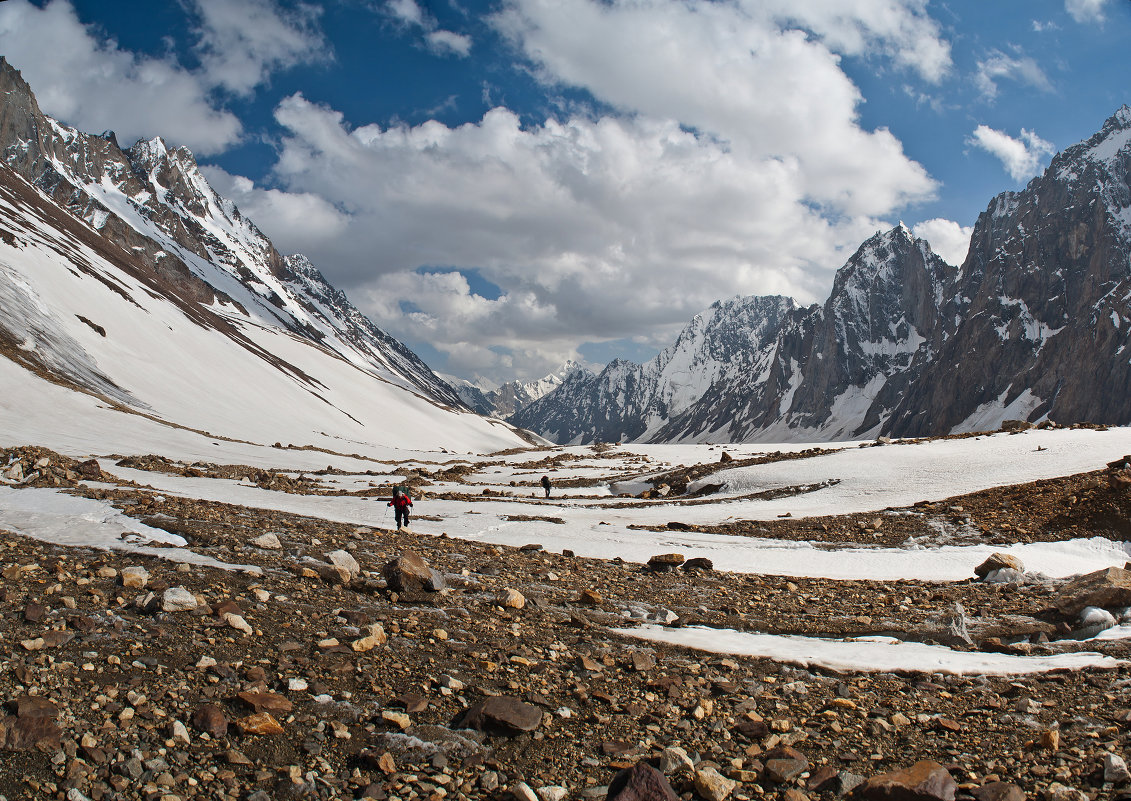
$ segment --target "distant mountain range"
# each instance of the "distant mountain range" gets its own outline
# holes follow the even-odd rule
[[[584,366],[572,360],[567,360],[561,367],[540,379],[531,382],[509,381],[493,389],[479,386],[468,381],[449,376],[445,376],[465,405],[482,415],[499,418],[508,418],[559,387],[568,379],[576,374],[592,376],[592,372]]]
[[[802,309],[786,297],[748,297],[719,302],[693,319],[671,346],[644,365],[616,360],[598,374],[572,373],[559,388],[519,410],[510,421],[561,444],[599,441],[696,442],[811,440],[927,435],[996,428],[1006,419],[1131,424],[1131,109],[1124,105],[1091,138],[1057,155],[1047,170],[1021,191],[999,194],[976,222],[967,259],[959,268],[948,265],[903,226],[873,236],[839,269],[827,302]]]
[[[116,409],[219,436],[348,449],[354,442],[488,449],[512,447],[525,442],[521,434],[499,420],[487,420],[471,412],[455,392],[406,347],[376,327],[302,255],[285,256],[230,202],[211,189],[187,148],[170,148],[159,137],[122,150],[112,133],[90,136],[43,115],[31,90],[14,68],[0,58],[0,314],[0,368],[9,383],[37,378],[109,401]],[[24,369],[24,374],[11,373],[12,363]]]

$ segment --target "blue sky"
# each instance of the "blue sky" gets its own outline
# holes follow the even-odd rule
[[[303,252],[367,314],[445,373],[493,382],[542,376],[566,359],[649,358],[713,300],[741,294],[788,294],[805,303],[824,300],[835,271],[865,237],[903,220],[950,261],[961,261],[972,223],[996,193],[1025,185],[1057,151],[1091,135],[1128,97],[1131,0],[837,0],[326,0],[184,0],[166,3],[8,0],[0,5],[0,50],[28,79],[47,113],[87,131],[116,130],[123,145],[157,135],[192,149],[215,188],[235,201],[286,252]]]

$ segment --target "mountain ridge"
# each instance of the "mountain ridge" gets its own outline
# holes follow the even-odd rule
[[[931,435],[996,427],[1007,418],[1064,422],[1131,423],[1131,370],[1122,354],[1131,337],[1131,239],[1131,109],[1123,105],[1094,136],[1055,155],[1048,169],[1021,190],[999,193],[976,221],[967,258],[958,268],[947,264],[903,225],[868,238],[838,272],[825,304],[795,309],[770,338],[753,338],[749,344],[764,357],[731,375],[710,353],[736,344],[742,332],[723,342],[693,319],[676,340],[696,352],[704,391],[684,409],[643,408],[666,390],[634,380],[662,374],[663,353],[644,365],[618,363],[591,380],[566,385],[513,416],[510,421],[559,442],[582,443],[623,439],[648,442],[818,440]],[[629,412],[617,418],[612,401],[620,393]],[[743,300],[755,305],[760,295]]]

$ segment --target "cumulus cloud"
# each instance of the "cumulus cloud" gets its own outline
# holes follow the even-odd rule
[[[983,60],[978,62],[978,69],[974,80],[984,98],[992,100],[997,97],[999,80],[1007,79],[1045,91],[1052,91],[1052,84],[1036,60],[1029,56],[1019,55],[1011,56],[995,49]]]
[[[219,152],[239,139],[243,126],[234,115],[215,106],[208,96],[209,86],[200,76],[181,67],[171,58],[143,57],[121,49],[114,40],[103,41],[80,21],[73,6],[66,0],[54,0],[41,8],[23,0],[9,0],[0,5],[0,50],[32,86],[43,111],[81,128],[96,131],[115,129],[123,143],[134,139],[175,132],[176,141],[203,155]]]
[[[743,8],[753,16],[765,14],[780,22],[799,25],[814,33],[833,51],[852,56],[882,55],[889,57],[899,66],[912,69],[928,82],[937,83],[949,72],[952,65],[950,44],[942,38],[939,26],[926,12],[927,0],[840,0],[834,3],[797,2],[793,0],[745,0]]]
[[[1065,9],[1074,20],[1079,23],[1094,22],[1103,22],[1105,18],[1105,8],[1108,0],[1065,0]]]
[[[330,58],[330,49],[317,25],[320,9],[310,5],[300,5],[291,10],[283,9],[271,0],[194,0],[199,19],[197,50],[202,64],[202,80],[240,95],[248,95],[274,71]]]
[[[350,292],[356,303],[396,336],[430,344],[451,355],[453,373],[473,368],[501,380],[511,368],[534,378],[573,356],[580,341],[630,337],[644,331],[672,333],[717,298],[735,294],[784,293],[809,301],[823,296],[832,272],[878,224],[871,211],[888,212],[890,204],[929,194],[934,184],[896,149],[896,167],[875,164],[879,188],[865,199],[852,197],[859,187],[840,187],[843,208],[864,207],[867,212],[826,216],[807,191],[812,181],[800,160],[757,153],[668,120],[644,116],[569,119],[524,127],[514,112],[496,107],[477,122],[451,128],[434,121],[415,126],[349,128],[340,113],[295,95],[280,103],[275,117],[286,130],[274,176],[286,192],[239,185],[236,203],[287,250],[302,250]],[[323,231],[297,230],[279,211],[293,206],[288,196],[329,200]],[[473,269],[505,291],[499,299],[480,298],[454,269]],[[860,181],[864,171],[843,170],[833,181]],[[911,180],[901,184],[891,176],[907,166]]]
[[[678,122],[722,139],[730,147],[761,156],[798,161],[805,192],[813,200],[849,214],[881,214],[899,203],[928,192],[934,186],[920,166],[906,157],[898,140],[885,129],[866,131],[857,124],[858,89],[842,71],[836,54],[824,42],[802,31],[781,26],[769,9],[751,1],[749,6],[723,2],[686,3],[675,0],[622,0],[610,4],[593,0],[511,0],[494,20],[497,27],[523,50],[545,82],[583,88],[619,110]],[[868,2],[846,5],[845,17],[853,6],[871,8]],[[862,18],[857,27],[871,31]]]
[[[957,222],[942,218],[934,218],[918,223],[911,228],[914,236],[924,239],[930,244],[933,251],[948,263],[957,266],[963,263],[967,254],[973,229],[971,226],[962,226]]]
[[[437,21],[430,15],[414,0],[388,0],[385,7],[390,16],[398,23],[409,28],[420,28],[424,33],[424,43],[429,50],[438,55],[453,55],[459,57],[467,57],[470,53],[472,45],[472,37],[439,28]]]
[[[1015,181],[1021,181],[1034,176],[1040,171],[1043,158],[1057,152],[1053,144],[1042,139],[1034,132],[1022,128],[1019,138],[1014,138],[1003,132],[984,125],[978,125],[971,137],[966,140],[968,144],[984,150],[1000,160],[1008,173]]]
[[[120,48],[116,41],[83,24],[70,0],[53,0],[41,8],[25,0],[9,0],[0,5],[0,50],[31,84],[44,112],[87,131],[115,130],[124,144],[138,138],[164,135],[204,156],[220,152],[241,139],[241,120],[218,104],[212,94],[217,88],[245,96],[277,70],[330,57],[329,50],[316,25],[318,10],[303,4],[288,12],[272,0],[195,0],[191,7],[199,20],[194,32],[201,66],[189,70],[170,55],[160,57],[141,55]]]

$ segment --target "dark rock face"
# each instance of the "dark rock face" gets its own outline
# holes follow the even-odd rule
[[[1131,362],[1123,356],[1131,331],[1131,112],[1125,105],[1092,138],[1057,155],[1047,171],[1020,192],[1006,192],[994,199],[975,225],[968,256],[961,267],[949,266],[903,226],[869,238],[838,272],[826,304],[801,310],[785,297],[750,297],[721,302],[693,320],[673,345],[644,366],[616,360],[597,376],[578,376],[509,419],[561,444],[601,441],[753,441],[932,435],[998,428],[1005,420],[1114,423],[1131,423]]]
[[[96,136],[65,127],[42,113],[30,88],[18,72],[0,56],[0,92],[6,100],[0,107],[0,161],[100,236],[116,253],[115,262],[127,259],[141,271],[156,278],[162,289],[192,307],[203,325],[221,327],[204,309],[218,299],[244,310],[250,309],[297,335],[324,346],[366,369],[391,372],[397,381],[447,407],[466,408],[456,393],[403,345],[373,325],[301,255],[284,257],[256,226],[210,187],[188,148],[170,148],[161,138],[139,142],[123,152],[112,133]],[[129,209],[129,220],[108,206],[110,196]]]

